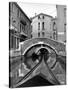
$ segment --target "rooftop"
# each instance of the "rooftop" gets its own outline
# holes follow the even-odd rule
[[[30,19],[33,19],[39,16],[40,15],[49,16],[47,17],[54,18],[51,16],[43,13],[39,13],[41,14],[36,15]]]

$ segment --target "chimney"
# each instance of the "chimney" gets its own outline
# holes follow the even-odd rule
[[[35,17],[37,14],[38,13],[35,13]]]

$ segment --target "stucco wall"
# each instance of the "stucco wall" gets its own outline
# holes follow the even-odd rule
[[[51,22],[52,18],[48,16],[45,16],[44,14],[44,20],[42,17],[43,15],[40,15],[40,19],[38,19],[38,16],[36,17],[32,20],[32,25],[31,23],[32,27],[32,32],[33,38],[39,37],[38,36],[38,32],[40,32],[40,37],[42,37],[42,32],[46,33],[45,34],[44,38],[45,37],[49,37],[49,39],[51,35],[52,37],[52,20]],[[44,30],[42,30],[42,22],[44,22]],[[38,23],[40,23],[40,30],[38,30]]]
[[[64,5],[57,5],[57,23],[58,35],[58,40],[63,41],[67,40],[66,39],[66,35],[65,26],[64,26],[66,23],[66,8],[65,10],[66,6]]]

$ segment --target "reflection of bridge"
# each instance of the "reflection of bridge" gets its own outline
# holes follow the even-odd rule
[[[66,71],[65,73],[66,67],[65,69],[66,65],[66,57],[65,44],[58,42],[55,41],[50,39],[44,38],[34,38],[36,39],[31,39],[27,40],[20,44],[20,46],[18,50],[14,52],[17,54],[13,57],[10,55],[10,61],[11,67],[10,69],[12,78],[11,79],[12,86],[10,87],[17,87],[22,84],[26,82],[28,80],[39,74],[40,75],[44,78],[46,79],[53,84],[57,85],[58,84],[64,84],[66,83],[65,79],[65,75]]]

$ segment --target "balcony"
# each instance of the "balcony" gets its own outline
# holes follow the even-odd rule
[[[21,32],[20,35],[21,40],[19,41],[21,42],[27,39],[28,36],[26,36],[28,35],[23,32]]]
[[[26,35],[23,31],[21,32],[20,33],[21,37],[22,35],[26,37],[27,37],[27,33]]]

